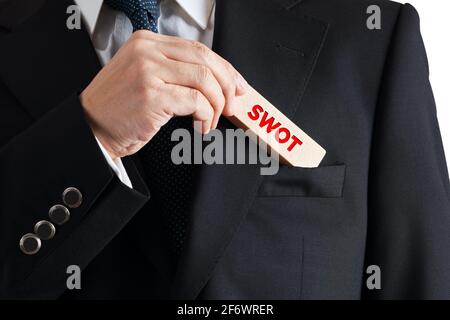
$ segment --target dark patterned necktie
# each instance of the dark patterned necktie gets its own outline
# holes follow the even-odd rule
[[[107,4],[112,8],[116,10],[121,11],[129,18],[133,26],[134,31],[139,30],[150,30],[156,33],[158,32],[157,25],[157,21],[160,13],[159,4],[159,0],[105,0],[106,4]]]
[[[166,124],[138,154],[146,177],[146,181],[151,193],[151,199],[148,205],[144,208],[145,214],[161,216],[169,242],[169,246],[176,259],[181,253],[185,239],[187,223],[187,213],[193,189],[193,165],[175,165],[171,158],[171,152],[174,145],[179,142],[171,142],[171,133],[178,128],[188,129],[192,133],[192,119],[187,117],[174,117]],[[159,14],[159,0],[106,0],[105,2],[114,9],[124,12],[131,21],[134,31],[143,29],[158,32],[157,21]]]

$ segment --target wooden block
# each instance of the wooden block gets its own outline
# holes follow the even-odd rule
[[[280,162],[296,167],[312,168],[319,166],[326,153],[324,149],[288,118],[254,89],[250,88],[249,92],[238,98],[236,114],[228,119],[235,125],[245,130],[249,129],[268,145],[271,150],[276,152],[280,157]]]

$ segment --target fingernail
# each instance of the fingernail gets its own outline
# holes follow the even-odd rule
[[[242,95],[246,93],[248,89],[248,85],[249,86],[247,82],[242,76],[243,75],[238,74],[237,77],[237,89],[238,87],[237,93],[238,95]]]

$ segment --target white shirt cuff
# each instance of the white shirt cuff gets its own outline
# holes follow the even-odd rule
[[[115,173],[121,182],[130,188],[133,188],[131,181],[121,160],[121,158],[118,158],[114,160],[112,158],[107,151],[103,146],[99,140],[95,137],[98,144],[107,162],[111,168]]]

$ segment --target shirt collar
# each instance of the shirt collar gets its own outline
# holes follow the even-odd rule
[[[215,1],[216,0],[175,0],[198,25],[204,30],[207,28]]]
[[[215,0],[175,0],[186,13],[204,30],[207,28],[214,4],[215,4]],[[103,0],[75,0],[75,3],[79,6],[90,33],[92,33],[95,27],[103,2]]]
[[[92,34],[96,25],[97,21],[103,2],[103,0],[75,0],[75,2],[79,7],[90,34]]]

